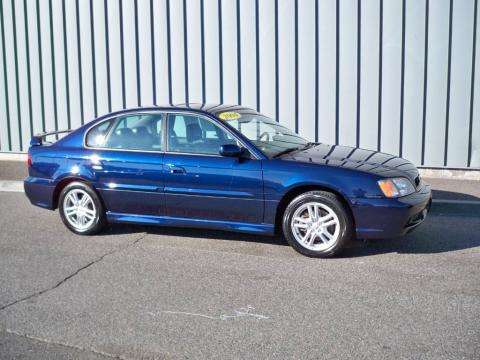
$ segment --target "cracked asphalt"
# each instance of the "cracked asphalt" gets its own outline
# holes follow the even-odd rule
[[[468,215],[432,214],[418,230],[401,239],[352,243],[341,257],[325,260],[306,258],[294,252],[282,239],[213,231],[125,226],[115,225],[96,237],[81,237],[69,232],[62,224],[57,213],[32,207],[22,193],[0,193],[0,359],[112,359],[260,358],[431,359],[480,359],[480,216]]]

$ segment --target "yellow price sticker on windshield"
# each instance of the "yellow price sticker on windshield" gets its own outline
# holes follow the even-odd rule
[[[235,120],[240,118],[241,116],[241,114],[236,112],[224,112],[219,115],[219,117],[220,119],[225,120]]]

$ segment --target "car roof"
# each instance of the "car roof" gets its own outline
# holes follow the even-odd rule
[[[142,111],[147,111],[158,110],[167,111],[171,110],[175,111],[184,110],[201,113],[206,113],[217,117],[224,112],[237,112],[243,115],[262,115],[255,110],[241,105],[239,105],[216,103],[208,103],[204,104],[200,103],[182,103],[178,104],[172,104],[144,107],[126,109],[107,114],[97,119],[98,120],[114,115],[119,116]]]
[[[220,114],[224,112],[237,112],[241,114],[247,114],[258,115],[259,113],[253,109],[240,105],[227,104],[217,103],[208,103],[204,104],[200,103],[184,103],[180,104],[177,104],[165,106],[174,109],[185,109],[204,112],[208,113],[217,117]]]

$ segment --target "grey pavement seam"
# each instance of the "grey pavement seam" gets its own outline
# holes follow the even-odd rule
[[[69,280],[77,275],[82,271],[97,263],[101,261],[106,257],[113,254],[123,251],[135,245],[149,234],[144,232],[140,237],[131,242],[127,245],[114,250],[108,252],[99,257],[78,269],[58,282],[58,283],[51,287],[41,290],[29,295],[6,304],[0,307],[0,311],[4,310],[19,303],[42,295],[57,288]]]
[[[92,349],[86,349],[79,346],[58,342],[25,334],[6,328],[8,329],[4,329],[5,332],[14,335],[21,337],[39,342],[48,344],[55,345],[68,348],[85,352],[90,352],[99,355],[114,359],[126,360],[126,359],[117,355],[112,354],[99,351]]]

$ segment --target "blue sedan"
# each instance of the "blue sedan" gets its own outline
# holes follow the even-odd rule
[[[33,136],[29,150],[29,175],[24,182],[25,192],[32,204],[52,210],[57,208],[64,223],[74,233],[86,235],[98,233],[109,222],[220,229],[271,235],[281,231],[289,244],[300,253],[314,257],[327,257],[338,253],[349,239],[388,238],[406,234],[424,221],[431,203],[431,188],[422,181],[415,166],[405,159],[379,152],[356,148],[309,142],[277,122],[249,108],[219,104],[185,104],[172,106],[125,110],[97,118],[55,142],[46,142],[49,133]]]

